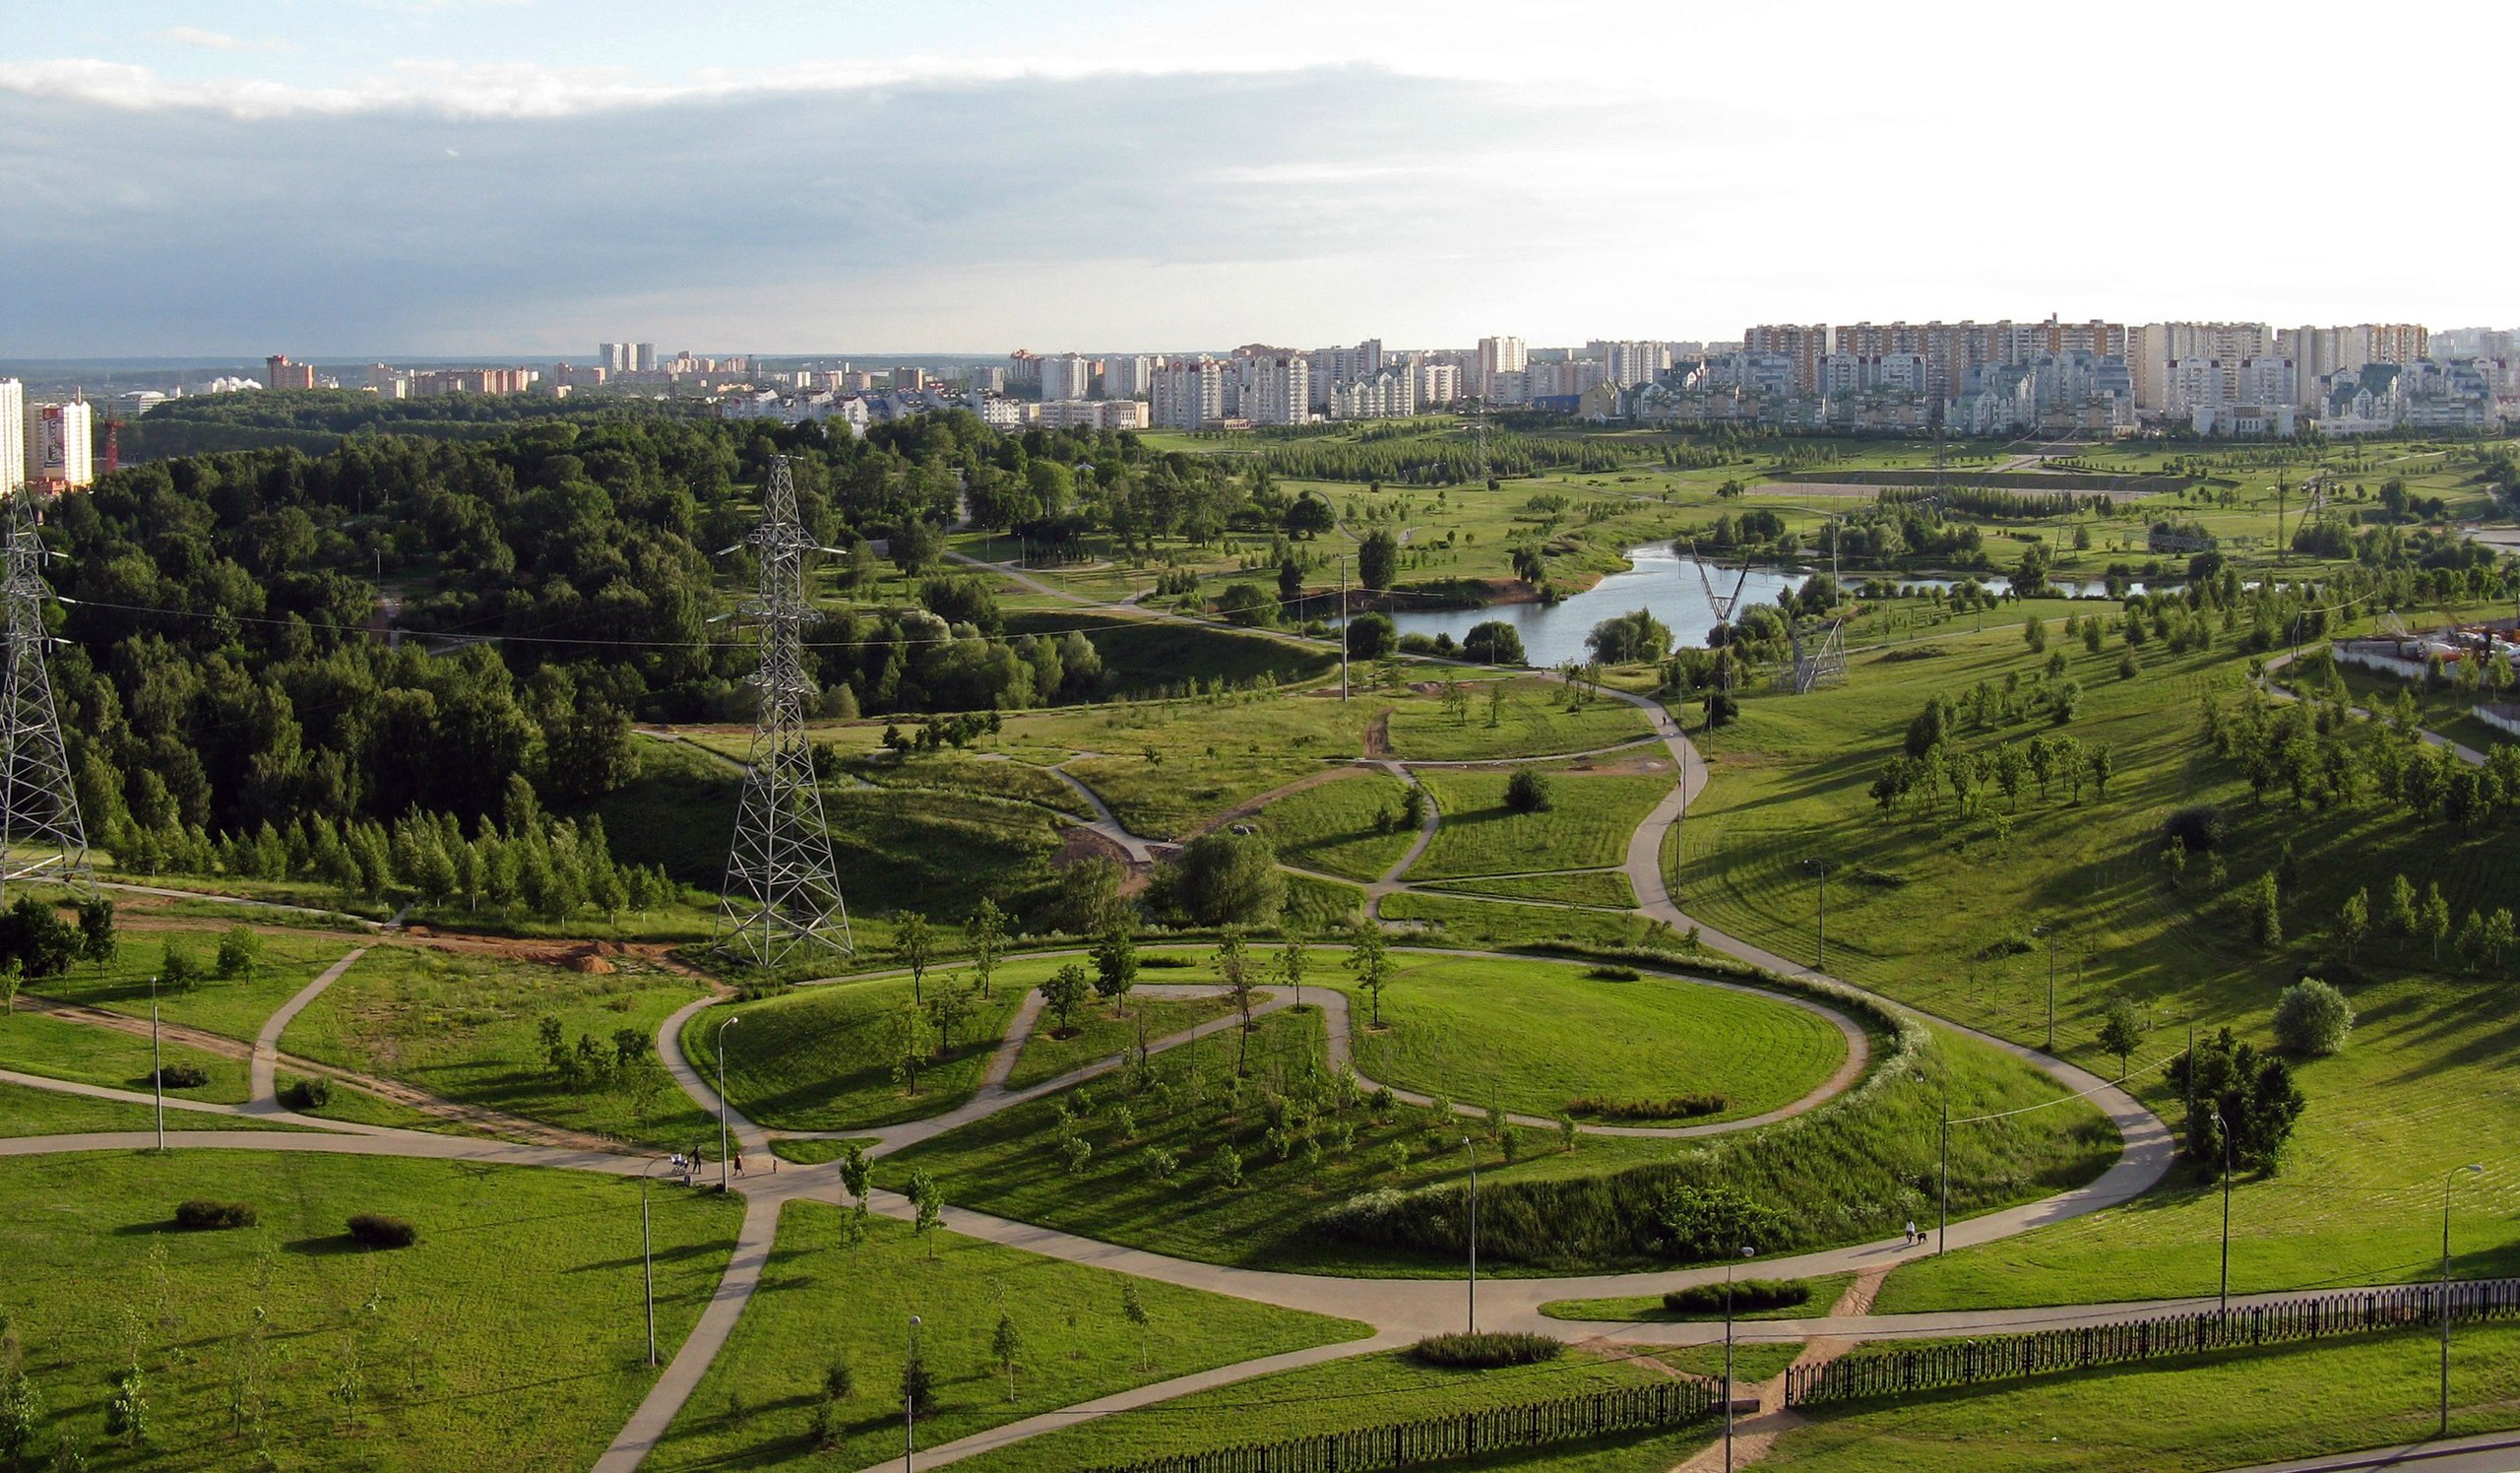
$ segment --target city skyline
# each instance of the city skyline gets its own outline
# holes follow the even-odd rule
[[[1119,2],[1083,17],[989,5],[846,18],[773,5],[740,28],[693,28],[659,6],[608,10],[602,67],[585,66],[582,26],[551,6],[452,3],[277,15],[247,4],[106,4],[0,52],[0,125],[26,143],[0,246],[0,288],[23,305],[6,349],[16,357],[261,354],[284,345],[302,357],[577,353],[626,321],[658,340],[753,352],[979,352],[1000,345],[1322,344],[1375,331],[1392,343],[1466,343],[1507,328],[1538,344],[1603,335],[1720,339],[1754,321],[2021,316],[2478,324],[2520,320],[2520,288],[2422,238],[2499,239],[2520,209],[2475,186],[2472,160],[2302,99],[2297,130],[2262,149],[2238,141],[2244,92],[2180,80],[2387,72],[2441,102],[2488,95],[2508,17],[2478,6],[2438,12],[2470,44],[2427,48],[2424,26],[2365,35],[2137,5],[2093,17],[2011,16],[1981,6],[1770,18],[1687,8],[1611,20],[1401,6],[1361,18],[1307,4],[1227,19]],[[2065,55],[2089,84],[2061,132],[2034,77]],[[2174,23],[2182,61],[2166,75],[2153,52]],[[2371,269],[2401,250],[2426,270]]]

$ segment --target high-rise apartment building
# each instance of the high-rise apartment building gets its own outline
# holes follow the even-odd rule
[[[1465,386],[1466,390],[1486,401],[1494,402],[1500,374],[1527,374],[1529,362],[1527,344],[1518,337],[1485,337],[1479,341],[1472,381]]]
[[[1309,360],[1303,353],[1288,352],[1238,356],[1233,362],[1233,410],[1239,416],[1261,425],[1284,425],[1304,423],[1309,417],[1311,405]]]
[[[1202,428],[1226,418],[1226,363],[1212,358],[1169,360],[1152,374],[1150,416],[1153,426],[1161,428]]]
[[[285,354],[274,354],[266,359],[266,385],[272,389],[311,389],[315,387],[313,365],[294,362]]]
[[[1114,400],[1144,398],[1150,393],[1154,360],[1144,355],[1122,354],[1105,358],[1103,374],[1103,393],[1105,398]]]
[[[658,371],[658,354],[654,343],[639,343],[632,345],[631,360],[628,371],[647,373]]]
[[[1587,345],[1586,356],[1601,362],[1605,379],[1624,389],[1655,381],[1667,365],[1663,345],[1656,342],[1632,341],[1597,341]]]
[[[1744,335],[1744,352],[1753,355],[1783,356],[1793,362],[1793,389],[1797,394],[1812,394],[1818,386],[1822,361],[1832,350],[1831,330],[1827,324],[1771,324],[1750,327]]]
[[[1093,373],[1093,361],[1073,352],[1048,355],[1040,361],[1041,398],[1045,402],[1083,400],[1089,397]]]
[[[2239,403],[2238,366],[2248,359],[2279,355],[2274,332],[2264,323],[2229,322],[2171,322],[2147,324],[2130,330],[2127,352],[2138,408],[2150,413],[2187,413],[2198,402],[2173,403],[2197,391],[2191,373],[2182,366],[2199,359],[2215,363],[2224,380],[2211,404]]]
[[[0,497],[12,493],[24,485],[27,478],[25,401],[23,383],[16,379],[0,379]]]
[[[1450,405],[1463,397],[1462,372],[1459,364],[1448,361],[1420,360],[1416,368],[1418,404],[1422,407],[1431,408]]]
[[[83,399],[63,404],[32,404],[26,407],[23,417],[25,480],[53,491],[82,488],[93,482],[93,410]]]

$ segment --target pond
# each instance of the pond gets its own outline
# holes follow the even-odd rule
[[[1396,612],[1391,616],[1400,634],[1451,635],[1456,644],[1477,624],[1498,619],[1518,629],[1530,665],[1542,669],[1588,658],[1585,638],[1598,622],[1643,608],[1672,630],[1678,644],[1703,647],[1719,619],[1707,590],[1710,582],[1719,596],[1730,599],[1738,584],[1742,608],[1754,604],[1774,605],[1779,592],[1798,587],[1815,569],[1752,567],[1745,576],[1741,568],[1681,556],[1667,543],[1629,548],[1631,569],[1605,577],[1591,589],[1553,604],[1524,603],[1478,608]],[[1957,579],[1902,576],[1892,581],[1904,589],[1949,589]],[[2101,594],[2101,584],[2059,581],[2056,586],[2069,597]],[[1979,581],[1998,595],[2008,590],[2009,579],[1991,574]],[[1866,580],[1858,574],[1844,579],[1852,587]]]

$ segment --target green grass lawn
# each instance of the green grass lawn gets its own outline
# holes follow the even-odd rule
[[[847,769],[855,778],[886,788],[905,789],[924,788],[1028,802],[1078,816],[1090,816],[1087,805],[1064,781],[1036,765],[1002,757],[949,751],[910,755],[902,758],[874,757],[851,762]]]
[[[1392,754],[1412,761],[1440,761],[1555,755],[1594,750],[1651,735],[1652,725],[1643,711],[1622,701],[1594,700],[1570,711],[1567,687],[1555,682],[1527,678],[1502,681],[1502,705],[1492,707],[1489,684],[1470,685],[1468,708],[1460,714],[1445,713],[1440,702],[1413,703],[1394,709],[1388,729]]]
[[[1544,812],[1515,813],[1504,805],[1508,774],[1502,771],[1426,769],[1418,774],[1435,799],[1441,817],[1435,838],[1407,875],[1418,880],[1561,869],[1606,867],[1621,864],[1633,829],[1671,789],[1670,773],[1607,776],[1553,771],[1548,778],[1552,806]]]
[[[1286,874],[1285,900],[1279,923],[1281,929],[1295,934],[1322,935],[1346,929],[1362,916],[1366,893],[1358,886],[1297,874]]]
[[[1283,864],[1366,881],[1379,879],[1414,844],[1418,830],[1399,821],[1407,786],[1388,774],[1360,769],[1276,800],[1261,809],[1253,822],[1271,839]]]
[[[1571,1320],[1637,1322],[1686,1322],[1722,1319],[1722,1311],[1678,1313],[1666,1309],[1660,1294],[1553,1301],[1541,1306],[1541,1313],[1550,1317]],[[1802,1281],[1810,1291],[1805,1304],[1771,1309],[1738,1311],[1733,1317],[1738,1321],[1790,1319],[1823,1316],[1856,1274],[1819,1275]]]
[[[1433,882],[1429,887],[1443,894],[1474,894],[1555,902],[1574,905],[1633,909],[1637,903],[1632,884],[1621,869],[1594,869],[1536,875],[1493,876],[1469,880]]]
[[[971,1098],[1026,989],[1052,969],[1036,961],[1004,964],[990,999],[979,1000],[949,1051],[920,1069],[914,1093],[893,1077],[900,1018],[914,992],[909,976],[799,989],[776,999],[712,1007],[695,1014],[684,1026],[682,1044],[687,1057],[713,1079],[723,1031],[726,1090],[730,1104],[760,1124],[788,1129],[853,1129],[940,1114]],[[969,991],[969,974],[932,969],[921,987],[922,994]]]
[[[314,1467],[357,1470],[587,1467],[608,1442],[647,1388],[637,1187],[594,1175],[392,1159],[220,1152],[82,1155],[0,1162],[0,1249],[12,1266],[0,1302],[21,1340],[41,1412],[36,1444],[46,1452],[65,1435],[101,1469]],[[668,1358],[717,1287],[740,1211],[715,1194],[659,1189],[654,1205],[659,1343]],[[102,1423],[114,1374],[136,1362],[145,1377],[150,1438],[139,1451],[105,1443]],[[261,1214],[258,1228],[184,1234],[169,1222],[175,1203],[193,1196],[247,1202]],[[420,1230],[416,1247],[387,1253],[356,1250],[344,1236],[345,1218],[362,1210],[402,1217]]]
[[[1234,1010],[1231,998],[1222,994],[1207,998],[1165,999],[1139,995],[1129,999],[1125,1017],[1097,1002],[1078,1012],[1072,1021],[1075,1037],[1053,1038],[1050,1017],[1046,1012],[1019,1055],[1006,1085],[1019,1090],[1133,1049],[1142,1034],[1151,1044]],[[1168,972],[1158,972],[1152,980],[1166,982],[1183,980]],[[1202,969],[1200,980],[1205,980],[1211,969]]]
[[[108,1131],[146,1131],[155,1128],[155,1111],[153,1105],[110,1101],[64,1094],[32,1086],[0,1083],[0,1136],[16,1137]],[[169,1108],[164,1115],[168,1131],[288,1128],[249,1118]]]
[[[250,1043],[269,1016],[323,971],[368,941],[364,937],[284,931],[258,931],[264,954],[257,975],[249,979],[207,978],[189,989],[158,988],[158,999],[162,1020]],[[207,969],[215,960],[220,933],[217,929],[142,930],[126,926],[121,931],[117,957],[100,972],[93,963],[79,963],[66,976],[31,982],[26,991],[58,1000],[101,1007],[142,1018],[150,1015],[151,978],[160,972],[166,948],[173,945]]]
[[[1322,1012],[1264,1016],[1246,1042],[1249,1087],[1237,1111],[1229,1088],[1242,1041],[1228,1031],[1155,1057],[1157,1087],[1132,1096],[1125,1082],[1105,1079],[997,1113],[879,1161],[878,1181],[899,1187],[914,1170],[931,1170],[951,1203],[1204,1261],[1337,1273],[1445,1277],[1460,1271],[1457,1254],[1336,1239],[1312,1224],[1317,1212],[1366,1190],[1455,1183],[1464,1168],[1463,1133],[1478,1134],[1482,1191],[1491,1184],[1553,1184],[1656,1164],[1694,1184],[1728,1185],[1788,1215],[1781,1251],[1885,1236],[1924,1210],[1942,1081],[1948,1080],[1955,1113],[1971,1114],[2059,1099],[2055,1086],[2026,1064],[1965,1040],[1936,1039],[1906,1068],[1803,1117],[1756,1131],[1690,1142],[1585,1136],[1572,1154],[1558,1149],[1554,1131],[1513,1130],[1519,1159],[1507,1166],[1500,1143],[1461,1119],[1402,1105],[1381,1120],[1362,1102],[1285,1134],[1284,1155],[1270,1133],[1267,1094],[1298,1085],[1321,1057]],[[2093,1176],[2115,1155],[2116,1137],[2094,1109],[2077,1102],[1953,1136],[1955,1213],[1967,1214],[2050,1193]],[[1482,1269],[1508,1275],[1652,1265],[1656,1260],[1594,1241],[1529,1263],[1482,1251]],[[1075,1162],[1060,1137],[1063,1107],[1088,1154]],[[1222,1163],[1228,1148],[1241,1159],[1241,1186],[1226,1185]],[[1176,1170],[1166,1180],[1158,1152],[1170,1153]]]
[[[1080,758],[1066,769],[1094,790],[1131,832],[1171,839],[1271,790],[1320,770],[1325,761],[1345,761],[1361,753],[1364,726],[1389,703],[1377,696],[1341,703],[1335,696],[1303,695],[1273,699],[1106,707],[1031,729],[1103,755]]]
[[[2133,1468],[2187,1473],[2394,1444],[2432,1437],[2437,1427],[2437,1341],[2421,1331],[2235,1352],[2156,1367],[2106,1369],[1922,1395],[1898,1403],[1815,1409],[1773,1447],[1764,1464],[1826,1473],[2096,1473]],[[2450,1429],[2455,1436],[2520,1426],[2520,1328],[2501,1324],[2459,1329],[2455,1349]]]
[[[1628,950],[1646,943],[1652,925],[1639,916],[1554,906],[1525,905],[1478,899],[1474,896],[1416,891],[1386,895],[1379,914],[1387,921],[1419,923],[1429,929],[1425,938],[1431,944],[1504,948],[1539,945],[1565,945],[1600,950]]]
[[[973,1473],[1044,1473],[1295,1438],[1646,1383],[1663,1378],[1663,1373],[1629,1360],[1572,1352],[1535,1366],[1479,1371],[1438,1370],[1418,1365],[1402,1353],[1380,1353],[1284,1372],[1167,1401],[1140,1411],[1119,1413],[969,1459]],[[1534,1451],[1492,1466],[1524,1468],[1600,1466],[1667,1468],[1680,1459],[1674,1454],[1706,1441],[1702,1428],[1650,1439],[1662,1462],[1588,1464],[1536,1460]],[[1568,1446],[1544,1454],[1557,1459],[1579,1450]]]
[[[824,1203],[797,1200],[788,1206],[764,1280],[727,1345],[649,1461],[657,1469],[789,1465],[854,1468],[900,1455],[903,1432],[899,1386],[909,1318],[918,1315],[921,1355],[935,1377],[937,1405],[918,1422],[919,1442],[926,1447],[1051,1409],[1208,1368],[1369,1334],[1360,1324],[1125,1276],[940,1232],[921,1243],[907,1224],[872,1218],[863,1242],[846,1241],[851,1213]],[[836,1449],[816,1452],[808,1429],[829,1366],[845,1355],[854,1376],[855,1392],[843,1406],[845,1432]],[[1012,1389],[989,1349],[1000,1313],[1011,1319],[1023,1343]],[[1124,1313],[1124,1295],[1133,1287],[1149,1319],[1143,1334]]]
[[[152,1089],[153,1055],[151,1039],[108,1028],[22,1010],[0,1018],[0,1066],[22,1072],[146,1093]],[[167,1089],[168,1098],[230,1104],[244,1103],[250,1092],[245,1061],[172,1043],[164,1045],[163,1060],[168,1067],[187,1066],[201,1069],[210,1076],[206,1085]]]
[[[1697,1119],[1708,1122],[1761,1114],[1800,1098],[1825,1081],[1847,1056],[1843,1036],[1829,1020],[1776,999],[1651,976],[1633,982],[1595,980],[1570,963],[1405,954],[1381,1000],[1382,1030],[1367,1028],[1373,1005],[1361,990],[1350,986],[1353,1045],[1360,1073],[1399,1087],[1482,1106],[1498,1100],[1511,1112],[1552,1117],[1578,1098],[1644,1101],[1706,1093],[1723,1097],[1725,1109]]]
[[[294,1111],[313,1118],[410,1129],[435,1130],[450,1133],[470,1133],[451,1121],[425,1114],[337,1080],[332,1084],[330,1101],[322,1107]],[[282,1068],[276,1075],[276,1088],[284,1102],[291,1088],[302,1076]]]
[[[282,1040],[284,1050],[317,1061],[408,1082],[444,1099],[488,1107],[557,1125],[662,1149],[680,1149],[714,1130],[714,1121],[671,1085],[661,1068],[638,1070],[620,1084],[573,1086],[549,1066],[537,1035],[540,1018],[556,1018],[568,1043],[589,1035],[609,1055],[616,1031],[628,1030],[651,1042],[665,1015],[703,993],[689,980],[658,970],[623,970],[609,974],[583,974],[528,963],[502,962],[380,944],[295,1018]]]
[[[2268,1043],[2275,994],[2305,973],[2339,982],[2362,1017],[2347,1053],[2300,1068],[2309,1104],[2282,1171],[2234,1192],[2234,1283],[2262,1288],[2406,1278],[2437,1252],[2440,1174],[2481,1158],[2479,1143],[2520,1128],[2520,1100],[2497,1068],[2514,1044],[2503,979],[2436,969],[2423,945],[2380,936],[2346,967],[2331,920],[2352,889],[2368,885],[2376,902],[2394,872],[2441,886],[2454,913],[2506,902],[2519,880],[2503,820],[2461,831],[2369,805],[2297,809],[2286,795],[2254,801],[2235,763],[2214,758],[2199,733],[2199,698],[2240,690],[2247,661],[2218,629],[2215,649],[2173,657],[2151,643],[2136,680],[2116,679],[2117,633],[2096,658],[2050,631],[2086,696],[2071,733],[2112,748],[2116,771],[2105,799],[2025,788],[2015,812],[1998,793],[1966,820],[1952,806],[1885,819],[1864,792],[1929,692],[2027,675],[2038,663],[2016,632],[1938,636],[1939,653],[1919,660],[1858,660],[1848,687],[1809,697],[1752,696],[1741,722],[1713,738],[1714,782],[1687,817],[1680,905],[1707,923],[1797,959],[1815,955],[1816,885],[1802,861],[1831,855],[1829,970],[1935,1012],[2033,1045],[2046,1038],[2048,955],[2032,925],[2057,928],[2057,1049],[2066,1057],[2110,1076],[2118,1065],[2095,1041],[2109,996],[2122,991],[2146,1007],[2154,1029],[2138,1057],[2155,1060],[2183,1047],[2189,1023]],[[1885,1310],[2199,1292],[2217,1281],[2220,1198],[2184,1177],[2129,1206],[1900,1270],[1884,1289]],[[2489,1174],[2464,1190],[2459,1252],[2474,1264],[2520,1264],[2520,1173],[2484,1151]],[[2158,862],[2164,818],[2190,803],[2215,803],[2231,817],[2227,891],[2213,894],[2198,874],[2173,889]],[[2229,893],[2278,865],[2288,840],[2300,877],[2278,948],[2258,947],[2237,920]],[[2181,1104],[2151,1075],[2137,1089],[2157,1112],[2175,1117]],[[2024,724],[1962,736],[1979,748],[2045,729]]]

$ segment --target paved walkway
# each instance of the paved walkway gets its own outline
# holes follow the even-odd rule
[[[2417,736],[2426,744],[2445,749],[2466,765],[2482,767],[2488,761],[2487,754],[2427,729],[2418,728]],[[2271,679],[2275,672],[2292,663],[2305,652],[2297,650],[2270,657],[2263,665],[2262,682],[2269,693],[2281,700],[2296,701],[2301,699],[2297,690]],[[2348,705],[2347,716],[2367,722],[2377,720],[2375,713],[2360,705]]]
[[[257,1033],[251,1054],[249,1111],[261,1114],[282,1113],[277,1091],[277,1071],[280,1040],[290,1022],[367,953],[367,947],[354,949],[323,972],[274,1012]]]

